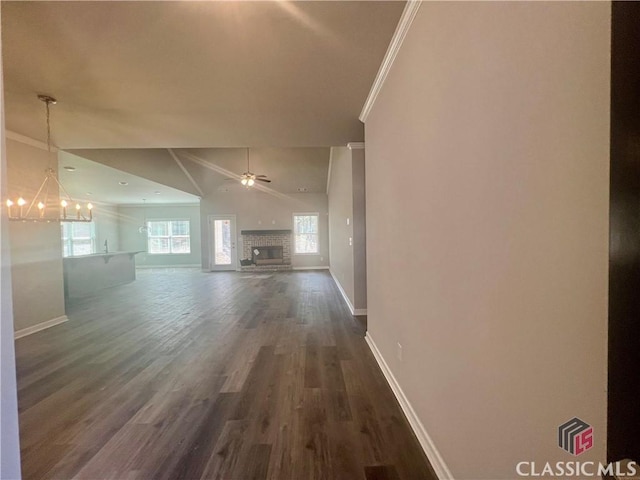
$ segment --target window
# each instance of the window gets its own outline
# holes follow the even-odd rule
[[[63,256],[66,257],[70,256],[87,255],[95,253],[95,225],[93,222],[81,223],[61,222]]]
[[[153,254],[190,254],[190,224],[189,220],[157,220],[157,221],[147,221],[148,231],[148,253]]]
[[[294,214],[293,220],[294,226],[294,254],[319,254],[318,235],[318,221],[319,215],[316,213],[306,213],[304,214]]]

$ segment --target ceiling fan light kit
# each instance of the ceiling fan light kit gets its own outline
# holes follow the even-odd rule
[[[247,165],[247,170],[241,175],[240,180],[242,185],[248,188],[253,186],[257,180],[266,183],[271,183],[271,180],[267,180],[266,175],[257,175],[251,172],[250,167],[250,157],[249,148],[246,149]]]
[[[245,186],[250,187],[254,185],[255,183],[255,176],[249,173],[244,173],[241,177],[241,184]]]

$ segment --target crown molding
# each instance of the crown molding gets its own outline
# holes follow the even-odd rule
[[[364,124],[373,106],[404,40],[414,18],[422,2],[421,0],[409,0],[406,4],[379,70],[361,112],[359,118]]]
[[[365,147],[365,143],[363,142],[351,142],[347,144],[347,147],[351,150],[364,149]]]
[[[46,151],[48,150],[46,143],[40,141],[9,130],[5,130],[5,138],[12,140]],[[51,145],[51,152],[57,152],[58,148]]]

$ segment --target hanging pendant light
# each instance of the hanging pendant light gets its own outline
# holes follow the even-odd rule
[[[149,231],[148,224],[146,218],[146,199],[142,199],[143,201],[143,225],[138,228],[138,232],[141,234],[145,234]]]
[[[45,95],[38,95],[38,99],[45,103],[46,113],[47,141],[48,166],[45,170],[45,176],[36,194],[29,204],[23,197],[19,197],[15,202],[11,199],[7,199],[5,203],[9,220],[14,221],[53,222],[92,222],[93,208],[92,203],[87,203],[84,207],[79,203],[73,200],[57,177],[56,172],[52,164],[50,122],[50,106],[57,103],[55,98]],[[50,190],[53,185],[53,191],[50,198]],[[64,195],[58,204],[58,199]],[[68,212],[67,207],[73,210]]]

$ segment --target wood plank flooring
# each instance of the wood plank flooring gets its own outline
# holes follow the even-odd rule
[[[75,301],[66,308],[71,321],[16,341],[23,479],[251,479],[296,480],[335,479],[355,480],[436,478],[364,340],[364,326],[349,313],[330,275],[321,271],[250,274],[235,272],[206,273],[178,268],[174,271],[142,271],[135,283],[106,290],[99,296]]]

